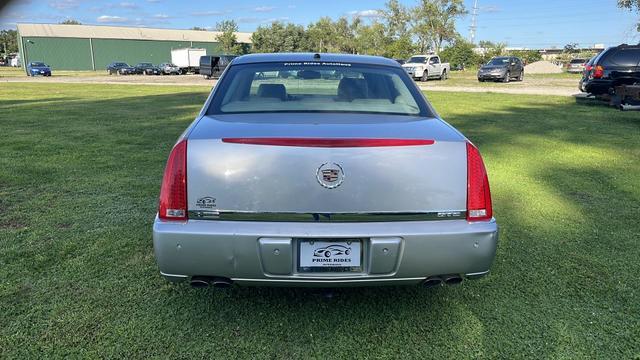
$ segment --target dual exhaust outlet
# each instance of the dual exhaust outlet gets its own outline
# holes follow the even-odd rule
[[[196,288],[206,288],[212,286],[215,288],[230,288],[233,282],[231,279],[221,277],[199,276],[193,276],[190,281],[191,287]]]
[[[427,288],[438,286],[443,284],[450,285],[458,285],[463,281],[463,277],[457,274],[449,274],[447,275],[433,276],[428,278],[423,282],[423,286]]]

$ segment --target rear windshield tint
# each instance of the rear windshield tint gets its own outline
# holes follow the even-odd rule
[[[640,48],[621,48],[619,49],[613,50],[611,54],[603,59],[606,65],[623,66],[637,66],[640,62]]]
[[[232,66],[221,82],[207,112],[209,114],[256,113],[267,112],[326,112],[349,113],[372,113],[433,116],[429,110],[421,95],[404,71],[400,67],[376,66],[346,63],[297,62],[295,63],[269,63],[249,64]]]

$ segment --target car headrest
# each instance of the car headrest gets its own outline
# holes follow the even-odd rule
[[[282,84],[260,84],[257,90],[257,96],[265,98],[275,98],[279,99],[283,101],[286,100],[287,95],[286,94],[286,87]]]
[[[367,98],[368,89],[367,88],[367,83],[365,79],[347,78],[342,78],[339,83],[338,88],[338,99],[350,101],[354,99],[362,99]]]

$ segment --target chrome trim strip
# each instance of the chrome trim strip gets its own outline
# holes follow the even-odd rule
[[[252,282],[275,283],[349,283],[356,283],[379,282],[413,281],[418,281],[426,279],[425,277],[401,278],[369,278],[359,279],[355,278],[343,279],[321,278],[313,278],[307,277],[305,278],[275,279],[260,279],[238,278],[231,278],[231,280],[241,282]]]
[[[387,213],[383,212],[379,213],[295,213],[279,212],[267,213],[224,211],[196,210],[188,210],[188,219],[203,220],[234,221],[254,221],[277,222],[382,222],[405,221],[426,221],[443,220],[466,219],[466,211],[449,210],[436,212],[404,213]]]

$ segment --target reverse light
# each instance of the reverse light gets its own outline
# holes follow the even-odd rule
[[[604,75],[604,68],[601,66],[599,65],[594,67],[593,78],[599,79],[603,77]]]
[[[159,207],[158,215],[160,219],[172,221],[182,221],[187,220],[187,176],[186,169],[187,140],[185,139],[177,143],[173,148],[169,156],[164,173],[160,194]]]
[[[473,144],[467,141],[467,221],[486,221],[492,219],[492,207],[490,189],[486,169],[479,151]]]

